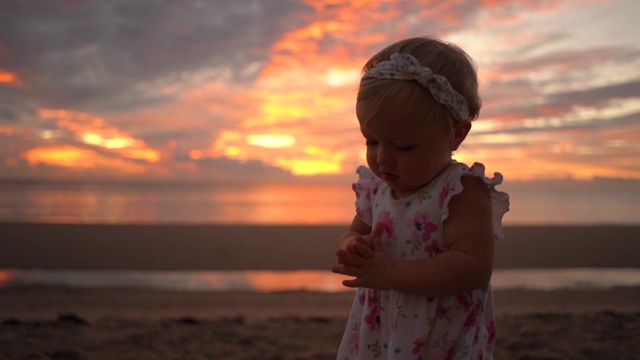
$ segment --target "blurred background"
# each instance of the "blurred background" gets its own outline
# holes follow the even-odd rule
[[[477,62],[483,107],[469,137],[454,157],[461,162],[484,162],[489,175],[497,171],[505,175],[502,190],[511,193],[512,208],[503,221],[508,225],[640,225],[640,26],[636,19],[640,4],[634,0],[549,1],[317,1],[313,0],[171,1],[6,1],[0,2],[0,221],[7,223],[118,224],[177,224],[344,225],[353,218],[355,168],[364,162],[365,149],[353,111],[361,67],[370,56],[392,42],[412,36],[434,35],[463,47]]]

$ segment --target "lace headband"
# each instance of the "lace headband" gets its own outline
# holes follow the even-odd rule
[[[456,120],[460,121],[469,119],[469,115],[468,104],[465,98],[461,94],[454,90],[446,78],[438,74],[434,74],[430,68],[421,66],[417,59],[408,54],[400,53],[395,53],[390,56],[390,60],[380,62],[376,65],[363,76],[362,80],[374,78],[406,80],[415,80],[420,84],[429,90],[435,100],[445,106],[452,114]]]

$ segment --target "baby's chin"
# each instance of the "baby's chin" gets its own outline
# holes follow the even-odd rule
[[[388,183],[386,184],[388,184],[394,199],[400,199],[408,197],[414,194],[419,190],[423,187],[422,186],[416,187],[404,187],[392,186]]]

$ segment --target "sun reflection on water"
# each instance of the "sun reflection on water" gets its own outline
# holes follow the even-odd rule
[[[245,291],[262,293],[285,291],[336,292],[351,291],[340,283],[346,277],[326,271],[303,270],[295,271],[120,271],[116,270],[104,271],[19,270],[13,269],[0,269],[0,288],[40,285],[53,286],[64,286],[78,288],[122,288],[185,291]],[[554,290],[589,289],[608,289],[617,287],[640,286],[640,268],[569,268],[567,269],[507,269],[494,271],[492,286],[495,290],[516,289],[526,289],[547,291]]]

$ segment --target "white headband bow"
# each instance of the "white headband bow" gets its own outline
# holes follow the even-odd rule
[[[433,73],[431,69],[427,67],[422,67],[416,58],[408,54],[400,53],[395,53],[390,56],[390,60],[380,62],[376,65],[363,76],[362,80],[373,78],[408,80],[415,80],[420,84],[429,90],[435,100],[445,106],[452,114],[456,120],[460,121],[469,119],[469,113],[468,104],[465,98],[459,93],[453,89],[447,79],[443,76]]]

